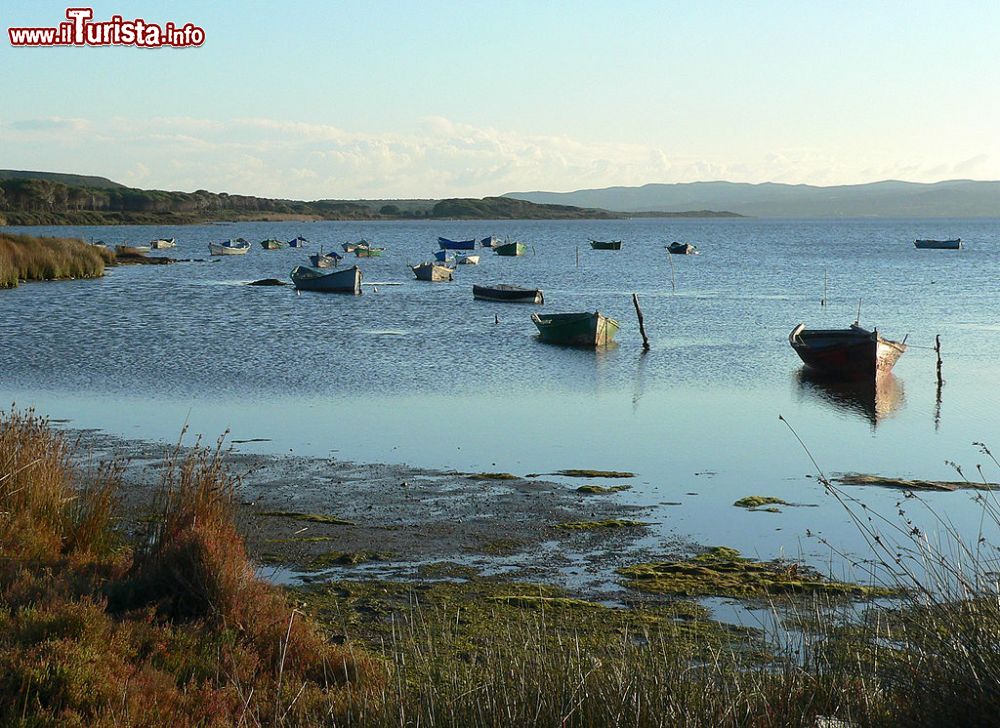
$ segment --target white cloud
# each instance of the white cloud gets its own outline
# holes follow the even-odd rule
[[[856,167],[843,156],[820,148],[780,148],[762,156],[731,160],[693,157],[655,146],[614,141],[592,142],[561,135],[534,135],[461,123],[442,116],[418,118],[410,130],[379,134],[355,132],[332,125],[265,118],[240,118],[228,121],[181,117],[109,118],[89,121],[56,117],[10,121],[0,127],[4,150],[0,166],[96,174],[139,186],[192,191],[198,189],[301,199],[373,197],[436,197],[493,195],[515,190],[571,190],[587,187],[723,179],[752,182],[770,181],[819,184],[842,184],[894,178],[928,181],[956,175],[989,175],[991,155],[982,154],[907,160],[906,165],[872,154]]]

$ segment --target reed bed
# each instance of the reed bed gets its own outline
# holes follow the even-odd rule
[[[14,288],[21,281],[31,281],[99,277],[103,275],[105,266],[115,264],[115,255],[111,251],[90,245],[81,240],[68,238],[37,237],[19,234],[0,233],[0,288]]]

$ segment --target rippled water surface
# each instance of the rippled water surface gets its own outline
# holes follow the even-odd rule
[[[82,427],[95,427],[130,437],[173,439],[185,422],[211,438],[228,428],[235,439],[269,438],[256,449],[472,470],[542,472],[560,468],[624,469],[638,473],[630,499],[651,505],[659,534],[729,545],[762,555],[800,551],[818,560],[826,551],[805,532],[818,532],[838,543],[857,543],[851,525],[812,477],[812,465],[779,414],[792,425],[823,469],[955,480],[948,459],[973,470],[984,459],[971,442],[1000,443],[1000,292],[1000,220],[873,221],[637,220],[616,221],[458,222],[228,224],[171,228],[103,227],[16,229],[35,234],[77,235],[113,244],[176,236],[178,247],[163,254],[212,261],[114,269],[102,280],[31,284],[0,293],[5,336],[0,353],[0,396]],[[875,396],[804,377],[786,338],[793,326],[844,327],[856,318],[860,301],[861,323],[913,345]],[[621,321],[617,347],[596,352],[540,344],[528,315],[539,307],[472,301],[471,284],[501,282],[544,288],[546,312],[599,310]],[[244,286],[249,280],[286,275],[310,253],[364,237],[388,248],[383,258],[356,260],[364,272],[364,294],[356,297]],[[480,266],[460,266],[453,283],[416,282],[405,264],[429,259],[439,234],[457,239],[493,233],[525,241],[529,255],[503,259],[484,249]],[[978,514],[968,493],[936,494],[929,499],[971,534]],[[747,513],[730,504],[748,493],[771,495],[820,508],[786,508],[781,514]],[[207,243],[241,235],[255,243],[248,256],[208,259]],[[963,251],[916,251],[912,239],[961,236],[967,245]],[[263,251],[256,241],[301,234],[313,241],[310,249]],[[630,293],[639,293],[653,350],[644,355]],[[938,402],[932,346],[938,333],[943,341],[945,384]],[[891,514],[899,493],[873,489],[857,493]],[[676,239],[698,244],[700,256],[668,256],[663,246]],[[625,240],[621,252],[589,250],[589,238]]]

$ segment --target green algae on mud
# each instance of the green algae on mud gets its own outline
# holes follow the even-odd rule
[[[576,491],[582,494],[610,494],[623,491],[630,490],[632,486],[626,485],[621,485],[609,486],[607,487],[594,484],[588,484],[576,488]]]
[[[779,497],[765,496],[753,495],[755,496],[747,496],[739,499],[733,503],[734,506],[748,509],[755,510],[767,505],[791,505]]]
[[[646,592],[690,596],[716,596],[742,598],[760,598],[775,594],[840,596],[856,598],[897,595],[898,591],[886,588],[861,585],[825,579],[813,569],[796,563],[774,562],[760,562],[742,557],[737,550],[726,547],[716,547],[686,560],[645,563],[619,569],[618,573],[626,578],[625,586]]]
[[[568,641],[590,649],[608,650],[605,656],[617,655],[623,643],[633,644],[640,638],[649,648],[693,658],[707,655],[722,646],[757,656],[763,653],[759,631],[713,621],[707,608],[689,599],[676,599],[657,604],[639,604],[625,608],[611,607],[570,597],[563,589],[549,585],[509,582],[499,578],[474,576],[465,581],[436,581],[402,582],[382,580],[340,580],[295,587],[292,595],[333,634],[345,634],[382,654],[401,647],[400,634],[406,632],[404,625],[419,625],[419,635],[432,635],[439,659],[469,661],[479,651],[523,637],[535,647],[543,645],[563,649]],[[449,670],[446,661],[439,666]]]
[[[321,554],[312,559],[307,566],[307,570],[314,571],[326,569],[338,566],[351,566],[374,561],[381,562],[392,558],[393,554],[389,552],[380,552],[363,550],[354,552],[332,551]]]
[[[255,514],[260,516],[286,518],[290,519],[323,524],[338,525],[355,525],[351,521],[327,514],[306,513],[289,511],[259,511]]]
[[[1000,484],[969,481],[944,481],[914,480],[858,473],[847,473],[832,479],[836,482],[846,485],[884,487],[910,490],[943,491],[948,492],[963,489],[994,490],[1000,489]]]
[[[481,543],[476,547],[472,547],[468,549],[470,551],[499,556],[511,554],[526,546],[525,542],[517,539],[507,538],[501,538]]]
[[[480,473],[471,473],[466,476],[468,479],[477,480],[520,480],[520,477],[510,473],[502,472],[482,472]]]
[[[624,471],[608,471],[585,469],[566,469],[555,471],[552,475],[560,475],[566,477],[591,478],[630,478],[635,477],[635,473]]]
[[[652,525],[648,522],[626,519],[608,519],[599,521],[572,521],[554,524],[553,528],[568,530],[589,530],[612,529],[644,527]]]

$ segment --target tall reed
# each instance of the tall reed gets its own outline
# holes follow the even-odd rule
[[[105,266],[114,263],[114,253],[106,249],[90,245],[81,240],[66,238],[37,237],[20,234],[0,233],[0,288],[15,288],[20,280],[29,281],[99,277],[103,275]]]

